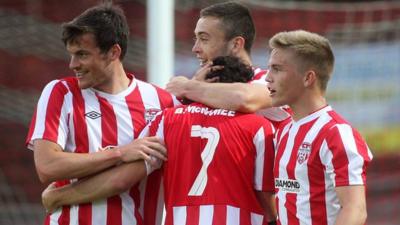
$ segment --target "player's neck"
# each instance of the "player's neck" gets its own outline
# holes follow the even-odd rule
[[[292,117],[294,121],[297,121],[319,110],[327,105],[326,98],[325,100],[324,96],[318,95],[314,95],[310,96],[308,95],[304,95],[298,99],[295,103],[290,105],[290,107],[293,113]]]
[[[121,63],[120,67],[119,65],[114,68],[111,73],[110,78],[108,81],[104,82],[104,86],[100,88],[96,88],[96,89],[109,94],[117,94],[123,91],[128,88],[131,81],[130,80],[126,74]]]

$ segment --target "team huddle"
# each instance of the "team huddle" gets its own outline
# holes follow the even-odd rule
[[[69,66],[76,76],[52,81],[44,88],[32,120],[26,144],[33,151],[36,168],[40,181],[49,185],[42,194],[43,204],[47,211],[45,225],[156,225],[163,224],[174,225],[287,224],[349,225],[364,224],[366,220],[366,169],[372,158],[369,148],[359,133],[326,102],[325,93],[334,68],[334,56],[329,41],[320,35],[302,30],[276,33],[269,41],[270,54],[267,71],[252,65],[250,54],[255,35],[254,23],[248,8],[236,2],[225,2],[212,5],[201,10],[194,32],[195,40],[192,50],[200,62],[200,68],[191,79],[181,76],[172,77],[165,90],[137,79],[133,73],[126,72],[122,63],[128,47],[129,27],[122,9],[110,3],[105,3],[92,7],[62,26],[62,39],[70,56]]]

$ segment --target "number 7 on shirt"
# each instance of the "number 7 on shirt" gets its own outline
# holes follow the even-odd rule
[[[203,164],[198,175],[197,176],[188,194],[190,196],[200,196],[202,195],[207,184],[208,179],[207,174],[207,169],[213,159],[220,137],[219,131],[213,127],[202,127],[199,125],[193,125],[191,128],[191,137],[195,137],[206,138],[207,142],[201,154]]]

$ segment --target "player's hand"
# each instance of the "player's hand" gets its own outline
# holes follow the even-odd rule
[[[51,196],[51,194],[50,194],[52,190],[56,189],[56,187],[55,182],[53,182],[43,191],[41,196],[42,198],[42,203],[45,209],[46,209],[46,213],[52,213],[55,209],[56,211],[57,207],[55,204],[54,200]]]
[[[179,99],[183,99],[185,97],[184,93],[185,89],[185,83],[189,81],[190,80],[186,77],[182,76],[176,76],[172,78],[171,78],[169,82],[166,86],[166,90],[174,95]]]
[[[219,65],[213,66],[212,61],[209,61],[200,68],[195,74],[192,79],[194,80],[206,82],[214,82],[218,81],[218,77],[216,77],[209,79],[206,78],[208,73],[210,72],[219,70],[224,68],[223,66]]]
[[[122,153],[122,162],[130,162],[142,159],[148,161],[149,163],[153,163],[152,158],[153,157],[164,161],[167,160],[167,151],[165,145],[163,141],[157,137],[143,137],[145,138],[136,139],[126,145],[117,148]]]
[[[157,158],[153,157],[152,156],[150,161],[144,161],[145,163],[147,174],[148,175],[153,172],[153,171],[158,169],[162,167],[163,161]]]

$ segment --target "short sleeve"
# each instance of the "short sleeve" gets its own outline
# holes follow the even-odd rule
[[[325,166],[329,178],[333,179],[335,186],[365,185],[366,181],[366,169],[369,163],[372,159],[372,155],[366,143],[362,138],[361,135],[348,124],[339,124],[330,129],[320,152],[321,161]]]
[[[68,131],[68,122],[69,118],[68,107],[66,103],[66,97],[68,93],[68,88],[64,85],[62,81],[55,80],[46,85],[46,86],[42,92],[37,105],[36,110],[31,121],[30,128],[26,142],[27,147],[33,151],[33,141],[37,139],[43,139],[48,140],[54,142],[58,144],[64,149],[67,141]]]

